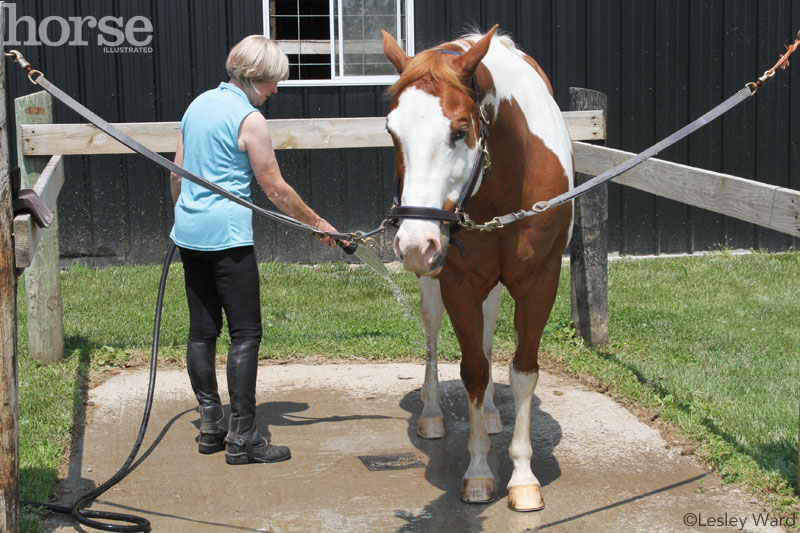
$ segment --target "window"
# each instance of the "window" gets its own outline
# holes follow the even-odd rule
[[[367,85],[392,84],[397,78],[396,71],[383,54],[381,30],[385,30],[395,37],[408,55],[413,55],[413,0],[264,0],[264,34],[277,42],[290,59],[290,78],[281,85]]]

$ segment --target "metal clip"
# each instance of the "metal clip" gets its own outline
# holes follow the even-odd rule
[[[21,68],[26,69],[30,68],[31,66],[30,64],[18,50],[11,50],[5,54],[5,56],[11,58],[12,62],[19,63]]]
[[[775,70],[768,70],[764,72],[764,73],[758,80],[759,85],[763,85],[765,84],[773,79],[776,73]]]
[[[375,239],[371,237],[359,237],[361,238],[353,239],[353,240],[369,247],[370,248],[374,248],[378,245]]]
[[[490,231],[503,228],[504,224],[499,221],[498,217],[495,217],[480,228],[481,231]]]
[[[465,212],[460,210],[456,210],[455,214],[459,216],[459,220],[458,225],[468,230],[476,229],[478,226]]]

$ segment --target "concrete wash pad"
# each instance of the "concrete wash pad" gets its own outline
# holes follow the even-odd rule
[[[195,439],[200,419],[185,370],[159,370],[151,422],[134,471],[91,507],[148,517],[155,532],[171,532],[464,531],[781,531],[777,527],[757,526],[753,521],[767,517],[737,488],[724,485],[692,457],[681,455],[679,447],[668,446],[657,429],[649,426],[610,399],[568,378],[542,371],[532,409],[533,469],[542,486],[546,509],[533,513],[517,513],[507,508],[507,488],[511,467],[507,449],[512,435],[513,403],[506,364],[494,365],[495,397],[506,430],[492,437],[490,464],[496,477],[497,500],[488,504],[464,504],[459,500],[462,475],[468,463],[468,415],[457,364],[440,364],[447,432],[445,439],[425,441],[416,435],[416,422],[422,407],[419,394],[424,364],[276,364],[260,366],[257,402],[258,423],[269,427],[274,443],[290,446],[293,458],[283,463],[228,466],[223,454],[199,455]],[[139,427],[147,385],[146,370],[121,372],[90,391],[85,430],[73,449],[67,477],[57,489],[64,504],[116,473],[128,454]],[[48,531],[82,531],[70,519],[50,518]],[[219,367],[220,390],[226,390],[223,364]]]

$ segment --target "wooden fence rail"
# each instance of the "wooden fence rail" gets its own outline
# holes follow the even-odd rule
[[[392,140],[386,129],[386,117],[364,117],[359,118],[309,119],[268,119],[274,149],[323,149],[392,147]],[[23,124],[21,133],[22,143],[22,154],[28,156],[56,155],[124,154],[132,151],[90,124]],[[180,122],[154,122],[149,123],[119,123],[114,125],[152,150],[161,153],[175,152]],[[603,114],[597,111],[568,111],[563,114],[573,141],[601,140],[605,138],[605,123]]]

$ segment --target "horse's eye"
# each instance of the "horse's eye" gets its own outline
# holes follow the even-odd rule
[[[468,131],[459,129],[452,132],[452,142],[455,142],[461,140],[465,138],[467,134],[467,132]]]

